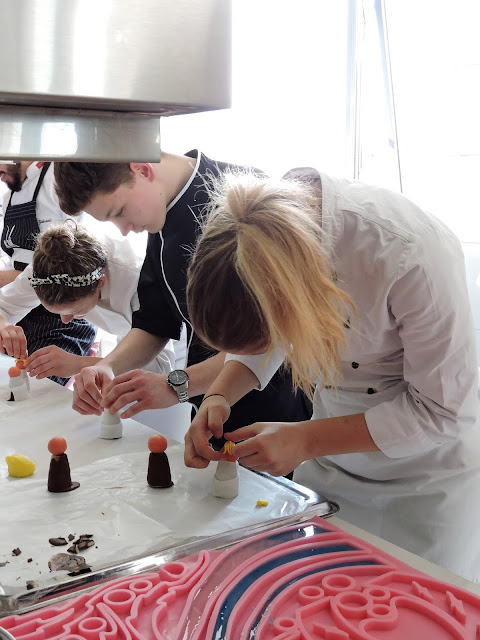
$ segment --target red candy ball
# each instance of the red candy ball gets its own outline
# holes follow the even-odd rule
[[[53,437],[48,443],[48,448],[49,452],[53,455],[59,455],[64,454],[67,448],[67,444],[65,439],[61,437]]]
[[[148,442],[148,446],[149,450],[153,453],[162,453],[166,451],[167,445],[167,441],[165,437],[161,435],[154,435],[149,438]]]

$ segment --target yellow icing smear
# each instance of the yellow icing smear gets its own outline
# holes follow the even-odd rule
[[[221,453],[226,454],[233,455],[232,451],[234,446],[234,443],[231,441],[226,441],[221,451]]]

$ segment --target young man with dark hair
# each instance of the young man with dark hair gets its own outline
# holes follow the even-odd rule
[[[201,232],[201,225],[209,205],[209,191],[213,179],[225,172],[241,168],[212,160],[196,150],[181,156],[164,153],[160,163],[124,163],[112,164],[90,163],[55,163],[55,174],[60,202],[65,211],[72,215],[83,209],[100,221],[112,221],[123,234],[147,230],[149,234],[146,258],[143,266],[138,289],[140,308],[133,316],[132,329],[113,351],[97,366],[84,369],[76,378],[73,407],[82,414],[100,414],[105,407],[114,413],[133,403],[121,416],[130,417],[146,409],[163,408],[188,400],[199,407],[203,396],[225,364],[225,354],[213,352],[196,337],[190,323],[186,303],[187,270],[192,251]],[[288,373],[280,370],[262,393],[251,392],[241,399],[230,398],[231,414],[226,424],[226,430],[232,430],[254,422],[283,420],[298,421],[310,419],[312,411],[311,403],[302,392],[293,393],[291,379]],[[183,323],[188,328],[187,369],[164,376],[142,371],[141,367],[171,338],[178,340]],[[228,362],[226,366],[250,388],[252,372],[239,362]]]

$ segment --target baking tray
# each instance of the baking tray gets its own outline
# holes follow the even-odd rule
[[[24,583],[18,586],[14,593],[0,596],[0,619],[8,615],[23,613],[36,609],[47,604],[52,604],[94,588],[107,581],[117,578],[153,571],[161,565],[200,551],[217,549],[236,543],[247,535],[280,526],[303,521],[315,515],[326,518],[335,514],[339,509],[336,503],[329,501],[319,494],[305,487],[283,477],[273,477],[266,473],[257,473],[274,485],[287,489],[303,501],[305,507],[302,512],[285,517],[273,518],[267,522],[247,526],[210,536],[192,536],[179,543],[161,547],[151,553],[127,558],[121,562],[98,567],[93,571],[72,577],[67,576],[59,582],[53,577],[44,582],[40,587],[27,590]]]

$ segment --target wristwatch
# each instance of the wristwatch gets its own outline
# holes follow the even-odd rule
[[[167,384],[176,392],[178,397],[179,403],[187,402],[189,400],[188,389],[188,385],[189,377],[185,370],[173,370],[168,374],[167,379]]]

